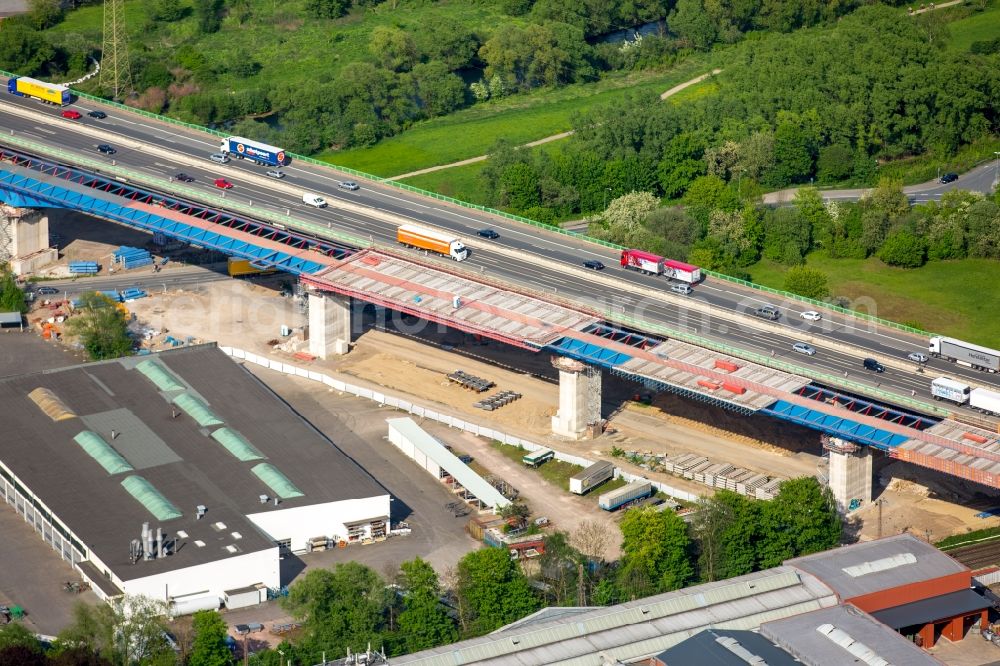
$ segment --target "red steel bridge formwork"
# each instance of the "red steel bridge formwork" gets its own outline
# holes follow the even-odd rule
[[[1000,441],[996,433],[952,421],[931,419],[813,384],[807,377],[770,368],[688,343],[621,328],[599,314],[570,303],[396,253],[353,248],[173,197],[136,188],[109,178],[4,150],[0,162],[0,198],[14,206],[68,208],[254,261],[255,265],[288,271],[315,290],[366,301],[535,352],[549,352],[635,380],[651,388],[670,391],[746,414],[762,413],[807,426],[824,433],[884,450],[891,456],[992,487],[1000,488]]]

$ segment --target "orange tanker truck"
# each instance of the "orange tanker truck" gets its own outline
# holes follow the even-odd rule
[[[414,225],[406,224],[399,227],[397,231],[397,240],[402,245],[430,251],[451,257],[457,261],[462,261],[467,258],[469,252],[460,239],[450,234]]]

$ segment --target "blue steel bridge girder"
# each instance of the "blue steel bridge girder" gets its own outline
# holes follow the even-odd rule
[[[920,431],[924,430],[936,424],[938,420],[916,414],[912,414],[854,396],[840,393],[824,387],[813,385],[807,385],[796,392],[801,396],[824,403],[835,403],[851,412],[873,417]]]

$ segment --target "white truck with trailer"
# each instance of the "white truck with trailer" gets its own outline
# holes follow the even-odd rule
[[[1000,392],[993,391],[982,388],[975,388],[971,390],[969,397],[969,406],[978,411],[996,416],[1000,416]]]
[[[968,403],[971,390],[970,386],[947,377],[939,377],[931,381],[931,394],[937,400],[945,400],[960,405]]]
[[[941,358],[979,370],[990,372],[1000,372],[1000,351],[988,348],[947,337],[935,336],[930,339],[928,347],[929,354],[934,357]]]
[[[584,494],[590,490],[613,477],[615,468],[613,463],[606,461],[598,461],[570,478],[569,481],[569,488],[570,492],[580,495]]]

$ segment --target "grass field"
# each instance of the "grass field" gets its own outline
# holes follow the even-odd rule
[[[466,202],[486,205],[489,200],[483,180],[479,176],[485,165],[485,161],[473,164],[450,168],[409,178],[401,181],[409,185],[455,198]]]
[[[917,270],[888,267],[875,258],[863,260],[829,258],[821,251],[807,256],[807,265],[827,273],[832,295],[847,297],[856,302],[855,308],[894,321],[911,323],[929,331],[949,335],[994,348],[1000,348],[1000,317],[995,298],[983,298],[988,294],[995,294],[996,284],[1000,283],[1000,262],[983,259],[969,259],[960,261],[930,262]],[[754,282],[781,289],[786,268],[763,260],[749,269]]]
[[[572,85],[557,89],[548,89],[499,101],[476,105],[445,117],[436,118],[418,124],[399,135],[385,140],[373,147],[325,153],[318,158],[387,178],[431,166],[451,163],[484,154],[502,137],[518,145],[572,129],[571,120],[574,114],[612,103],[633,91],[651,91],[660,93],[711,68],[707,56],[696,55],[666,72],[648,72],[610,75],[597,83]]]
[[[1000,38],[1000,3],[993,2],[986,10],[949,23],[948,50],[958,52],[968,52],[971,44],[977,41],[985,41]]]

